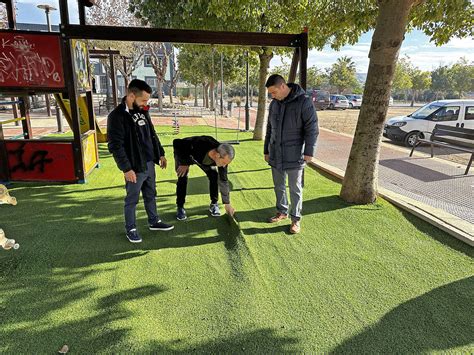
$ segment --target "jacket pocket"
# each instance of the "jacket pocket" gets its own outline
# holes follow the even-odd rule
[[[292,145],[285,145],[283,148],[283,162],[288,163],[292,163],[297,162],[301,163],[303,160],[303,145],[299,144],[294,144]]]

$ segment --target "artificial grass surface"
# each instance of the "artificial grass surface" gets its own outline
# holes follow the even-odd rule
[[[18,206],[0,206],[0,226],[10,238],[15,238],[22,245],[18,251],[0,251],[0,352],[52,353],[67,343],[72,353],[183,352],[221,353],[344,352],[364,353],[472,352],[474,348],[474,276],[473,249],[426,223],[382,201],[370,206],[351,206],[339,199],[339,184],[311,169],[306,169],[302,231],[297,237],[287,233],[289,221],[274,226],[264,222],[274,211],[274,197],[270,170],[263,160],[261,142],[249,141],[250,134],[240,134],[245,141],[236,148],[237,154],[228,174],[233,186],[231,197],[241,227],[230,224],[227,217],[213,218],[208,216],[208,181],[199,168],[192,166],[188,186],[187,210],[189,219],[182,222],[174,221],[175,183],[171,142],[176,136],[166,134],[161,136],[169,161],[168,170],[157,170],[158,210],[165,221],[173,221],[175,228],[172,232],[151,232],[146,227],[146,216],[140,200],[137,222],[144,243],[132,245],[125,238],[123,224],[123,178],[104,145],[100,146],[101,168],[93,172],[85,185],[64,185],[14,184],[9,192],[19,200]],[[213,130],[206,127],[182,127],[181,136],[212,134]],[[235,139],[235,133],[219,132],[219,140]],[[157,128],[158,132],[171,132],[169,128]]]

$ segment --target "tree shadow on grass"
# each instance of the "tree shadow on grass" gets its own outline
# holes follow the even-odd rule
[[[332,353],[382,353],[426,353],[434,351],[449,351],[461,346],[473,345],[474,341],[473,320],[472,310],[474,309],[474,277],[469,277],[464,279],[436,288],[420,296],[401,304],[385,315],[376,323],[333,349]]]
[[[130,329],[121,325],[134,315],[124,307],[124,302],[133,301],[147,297],[152,297],[167,290],[162,286],[148,285],[124,290],[101,297],[93,298],[97,293],[97,287],[86,286],[84,280],[98,273],[104,273],[113,272],[113,268],[99,271],[69,270],[52,271],[48,270],[37,270],[25,277],[17,277],[13,271],[2,277],[0,316],[1,321],[0,336],[2,340],[0,347],[0,352],[41,353],[55,353],[62,345],[67,344],[73,351],[90,352],[96,353],[107,350],[122,342],[127,336]],[[83,313],[78,310],[77,303],[83,304]],[[57,319],[56,312],[61,312],[63,319]],[[70,310],[70,315],[64,310]]]
[[[407,221],[408,221],[417,229],[440,243],[444,244],[450,248],[462,253],[474,259],[474,248],[459,240],[436,227],[408,212],[402,209],[401,212]]]
[[[192,345],[184,344],[184,341],[180,339],[173,341],[162,343],[155,341],[146,346],[144,350],[145,353],[167,353],[186,354],[190,353],[207,354],[273,354],[294,353],[300,351],[298,348],[299,341],[296,337],[288,335],[279,335],[276,330],[269,328],[263,328],[264,329],[242,331],[238,334]]]

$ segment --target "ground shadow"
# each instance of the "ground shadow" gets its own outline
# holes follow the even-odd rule
[[[439,287],[406,302],[398,306],[382,317],[380,321],[333,349],[332,353],[381,353],[426,353],[434,351],[448,351],[457,347],[474,344],[474,335],[472,319],[472,313],[465,310],[474,309],[474,277],[469,277],[464,279]]]
[[[459,240],[436,227],[423,220],[408,212],[400,209],[401,212],[406,220],[410,222],[414,227],[424,234],[447,246],[472,258],[474,258],[474,248]]]
[[[228,337],[224,337],[210,341],[193,345],[183,345],[184,341],[178,339],[172,342],[162,343],[155,341],[145,347],[144,352],[159,353],[174,353],[185,354],[189,353],[210,354],[280,354],[299,351],[298,347],[299,341],[295,336],[285,335],[279,335],[275,329],[268,328],[243,331],[238,334]]]
[[[390,169],[395,171],[401,174],[406,175],[418,180],[425,182],[430,182],[455,179],[455,177],[425,167],[402,159],[387,159],[383,160],[380,160],[379,164]]]
[[[15,272],[11,271],[7,274],[2,276],[0,315],[1,324],[0,335],[2,339],[0,346],[1,351],[7,353],[13,352],[28,353],[54,353],[66,343],[73,351],[88,351],[96,353],[108,350],[125,339],[130,329],[115,325],[127,323],[129,318],[133,318],[133,313],[124,307],[123,303],[153,296],[166,291],[166,287],[150,285],[123,290],[97,298],[98,288],[84,285],[84,279],[93,276],[98,273],[107,273],[115,271],[111,269],[91,271],[63,269],[59,271],[41,270],[36,269],[26,277],[17,278]],[[72,318],[63,313],[64,319],[57,320],[51,324],[48,320],[62,310],[74,307],[77,302],[83,302],[89,311]],[[35,326],[24,326],[34,322]]]

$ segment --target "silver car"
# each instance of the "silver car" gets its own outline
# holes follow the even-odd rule
[[[329,109],[341,109],[345,110],[345,109],[349,108],[349,102],[345,96],[341,95],[332,95],[331,94],[330,99]]]
[[[360,108],[362,103],[362,95],[354,94],[348,94],[350,95],[345,95],[349,102],[349,108]]]

